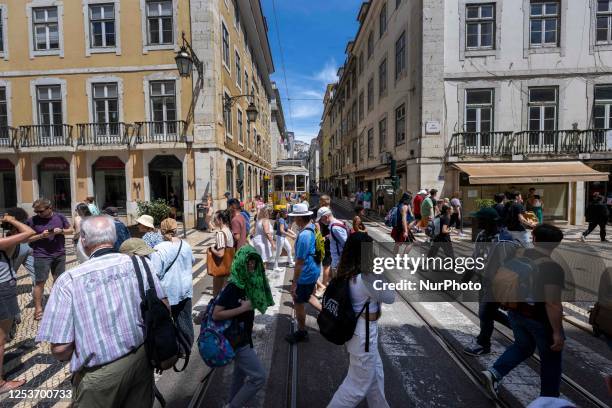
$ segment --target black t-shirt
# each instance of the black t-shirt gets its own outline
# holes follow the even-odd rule
[[[546,299],[545,292],[545,286],[551,285],[558,286],[560,291],[564,289],[565,274],[564,270],[558,263],[535,249],[526,249],[523,256],[533,260],[539,260],[536,278],[533,283],[533,293],[536,300],[542,300]],[[550,329],[550,325],[545,306],[545,302],[536,302],[534,307],[535,311],[534,319],[544,323]]]
[[[519,215],[525,213],[525,209],[522,204],[516,203],[512,203],[507,209],[507,227],[509,231],[525,231],[524,227],[519,220]]]
[[[444,233],[443,230],[443,226],[445,225],[450,228],[450,217],[446,215],[444,215],[439,217],[440,221],[440,232],[436,238],[436,241],[449,242],[451,241],[450,237],[450,233]]]
[[[320,232],[323,237],[327,237],[329,234],[329,226],[321,222],[318,222],[319,226]]]
[[[234,317],[232,325],[224,333],[234,348],[239,348],[248,345],[252,345],[252,334],[254,318],[254,310],[243,313]],[[241,300],[246,300],[245,290],[238,288],[234,283],[230,283],[223,289],[217,304],[227,309],[235,309],[241,305]]]

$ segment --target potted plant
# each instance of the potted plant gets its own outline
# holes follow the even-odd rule
[[[149,215],[153,217],[155,226],[159,226],[162,220],[167,219],[170,213],[171,213],[171,209],[164,199],[159,198],[150,202],[148,201],[137,201],[137,217],[140,217],[142,215]],[[137,224],[129,227],[130,232],[132,237],[141,237],[142,235],[138,230]]]

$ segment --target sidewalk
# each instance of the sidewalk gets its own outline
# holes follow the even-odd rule
[[[21,312],[21,322],[18,326],[15,338],[5,346],[4,371],[6,379],[22,379],[27,380],[21,389],[67,390],[71,389],[69,364],[57,361],[51,354],[49,343],[38,343],[34,341],[40,323],[34,320],[34,307],[31,294],[32,282],[25,268],[21,266],[17,275],[17,283],[18,301]],[[212,242],[213,238],[212,234],[191,229],[187,231],[187,240],[192,246],[196,263],[193,269],[193,282],[194,286],[205,277],[206,249]],[[0,406],[35,407],[69,407],[70,400],[48,402],[39,400],[26,400],[10,399],[8,394],[0,395]],[[73,268],[77,265],[71,237],[69,235],[66,239],[67,269]],[[45,299],[47,299],[52,287],[52,280],[48,279],[45,289]]]

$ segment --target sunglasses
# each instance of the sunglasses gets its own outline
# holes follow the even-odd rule
[[[34,213],[38,214],[46,212],[46,211],[50,209],[48,208],[46,208],[42,210],[34,210]]]

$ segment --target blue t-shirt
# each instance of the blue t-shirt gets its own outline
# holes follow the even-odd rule
[[[315,241],[314,226],[311,222],[299,234],[295,245],[296,259],[304,261],[300,276],[297,283],[300,284],[310,284],[314,283],[318,280],[321,270],[321,265],[316,263],[314,259],[315,249]]]
[[[286,220],[283,218],[279,218],[279,219],[277,222],[276,235],[279,236],[284,236],[281,232],[281,225],[285,226],[284,227],[284,229],[285,233],[288,229],[288,226]]]

